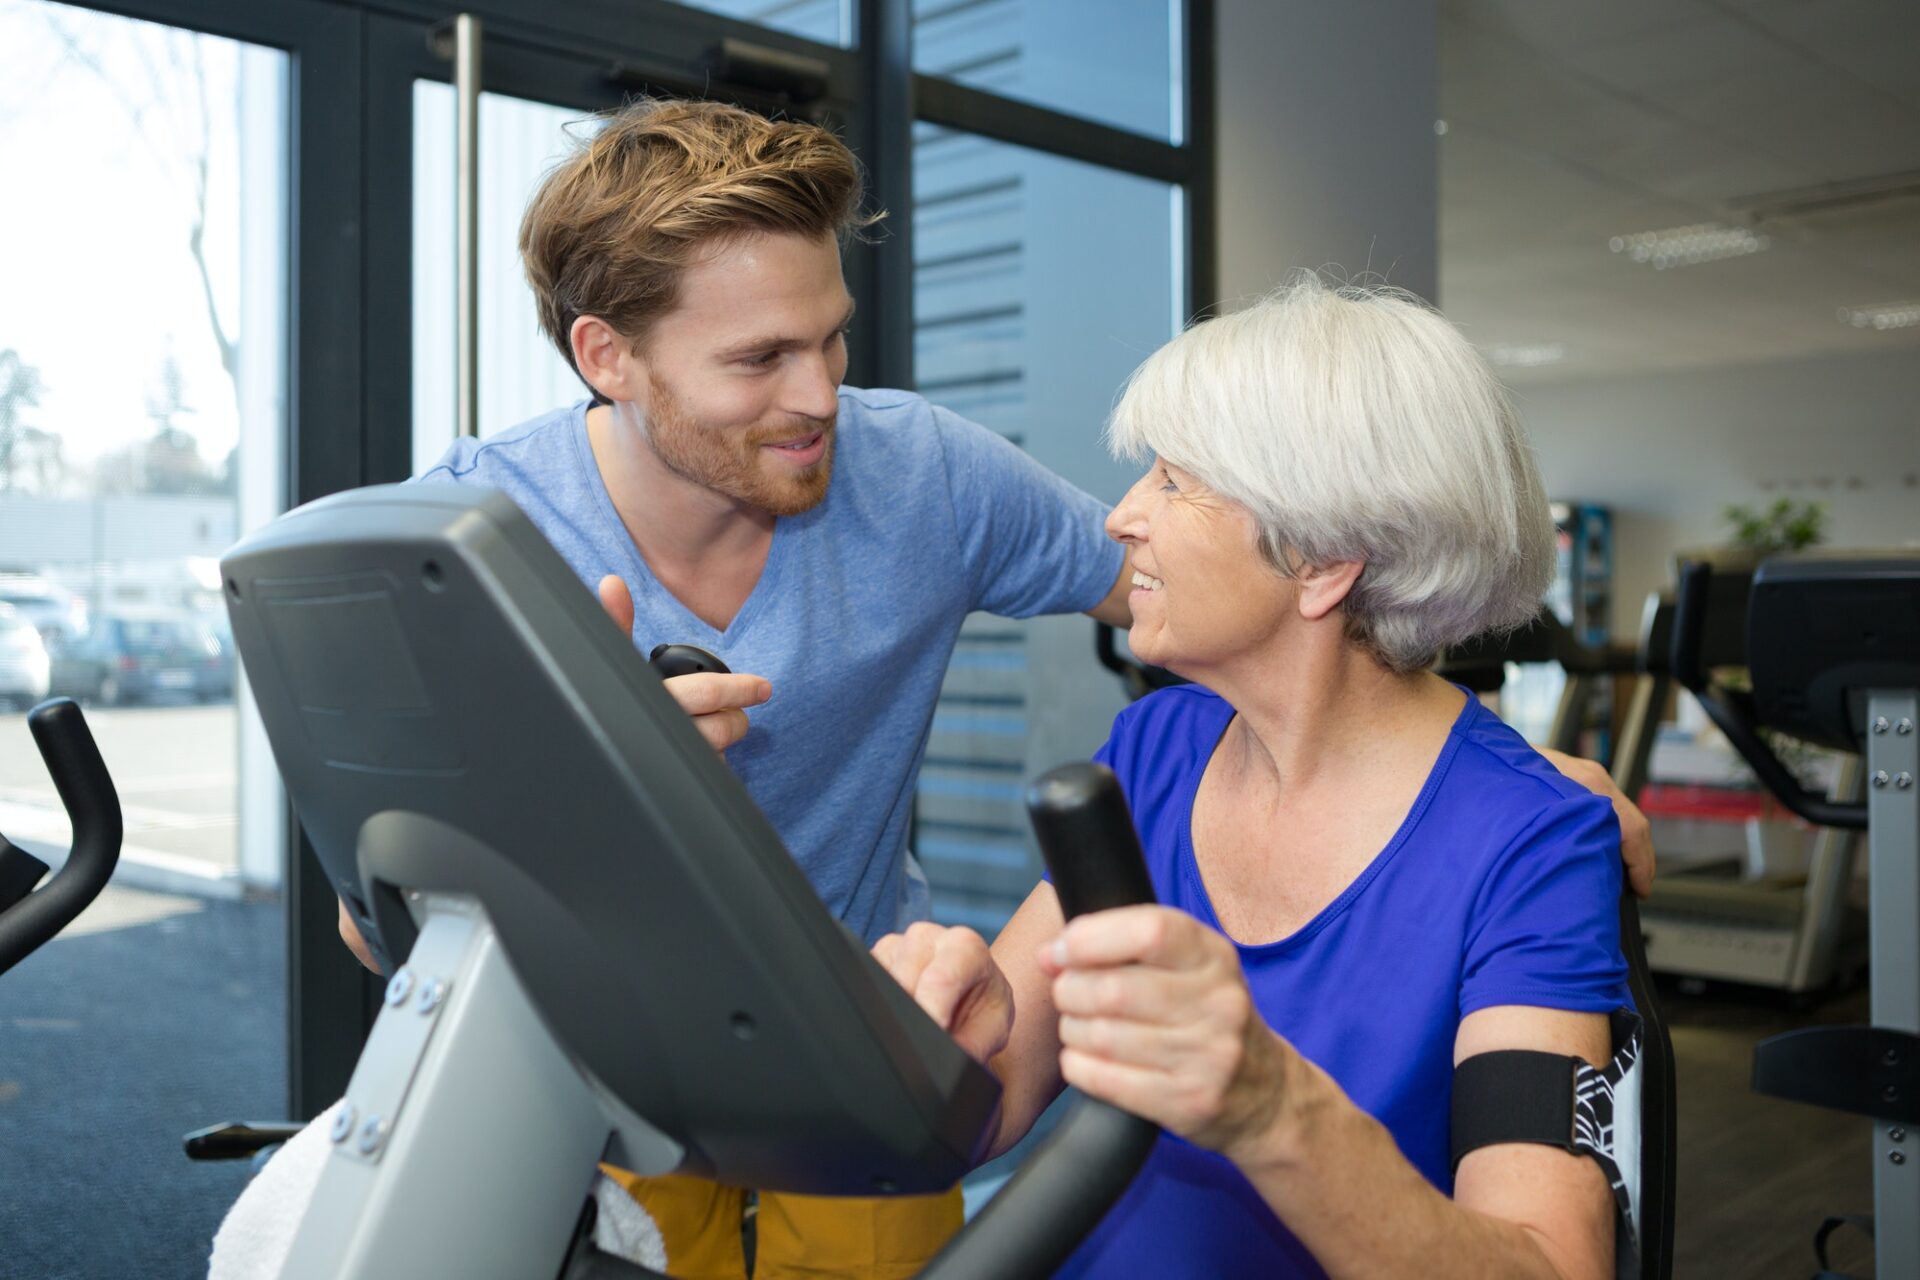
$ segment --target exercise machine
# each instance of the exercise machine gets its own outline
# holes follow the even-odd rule
[[[515,505],[501,495],[441,485],[358,490],[300,508],[244,540],[222,562],[233,632],[288,792],[333,885],[392,978],[331,1133],[332,1147],[282,1275],[303,1277],[655,1275],[593,1246],[589,1192],[600,1159],[646,1174],[682,1171],[740,1185],[817,1194],[926,1193],[951,1187],[971,1166],[991,1131],[999,1084],[945,1035],[823,906],[743,787],[696,732],[644,660]],[[1131,1181],[1158,1130],[1099,1102],[1082,1101],[1013,1180],[922,1273],[944,1279],[1050,1275]],[[1131,824],[1110,773],[1073,765],[1036,782],[1028,802],[1068,914],[1152,898]]]
[[[1875,1274],[1885,1277],[1920,1276],[1920,1084],[1920,782],[1920,554],[1847,554],[1768,560],[1753,575],[1745,622],[1750,694],[1712,685],[1703,656],[1715,570],[1706,562],[1683,563],[1676,592],[1672,669],[1762,781],[1791,811],[1822,827],[1867,832],[1870,884],[1871,1024],[1807,1028],[1768,1038],[1755,1048],[1753,1083],[1758,1092],[1867,1116],[1873,1120]],[[1842,801],[1806,789],[1760,732],[1770,728],[1816,744],[1864,754],[1866,800]]]
[[[1734,982],[1805,998],[1844,982],[1864,966],[1867,952],[1865,914],[1848,901],[1860,846],[1857,830],[1825,825],[1813,841],[1805,877],[1748,878],[1738,855],[1662,872],[1642,913],[1651,968],[1682,979]],[[1753,652],[1747,624],[1754,570],[1751,559],[1699,556],[1685,562],[1708,566],[1690,605],[1697,631],[1689,656],[1704,681],[1715,668],[1750,668]],[[1649,682],[1647,705],[1635,704],[1636,714],[1656,718],[1671,686],[1674,606],[1672,593],[1651,596],[1642,620],[1641,663]],[[1638,753],[1624,774],[1616,768],[1615,781],[1628,796],[1637,797],[1646,782],[1653,741],[1650,723],[1631,730]],[[1840,763],[1828,801],[1843,804],[1859,801],[1862,770],[1857,756],[1847,755]],[[1854,750],[1827,737],[1822,744]]]

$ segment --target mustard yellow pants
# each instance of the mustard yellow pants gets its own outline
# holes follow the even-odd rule
[[[963,1224],[963,1203],[959,1187],[945,1193],[919,1197],[843,1198],[760,1192],[757,1216],[754,1280],[904,1280],[917,1274]],[[665,1241],[669,1275],[678,1280],[742,1280],[746,1273],[741,1231],[747,1192],[689,1176],[642,1177],[604,1164],[602,1170],[622,1185],[653,1218]]]

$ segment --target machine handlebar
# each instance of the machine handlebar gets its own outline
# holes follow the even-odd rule
[[[1868,810],[1864,803],[1838,803],[1803,786],[1769,744],[1760,735],[1750,696],[1712,684],[1701,658],[1712,566],[1703,560],[1687,560],[1680,564],[1675,595],[1670,666],[1675,679],[1697,698],[1705,712],[1754,771],[1757,777],[1791,812],[1816,825],[1861,830],[1867,828]]]
[[[1125,1191],[1149,1154],[1160,1132],[1154,1124],[1100,1101],[1084,1097],[1047,1138],[995,1198],[921,1274],[921,1280],[979,1280],[1052,1275]],[[1128,809],[1113,773],[1102,765],[1086,763],[1061,766],[1040,777],[1027,791],[1027,805],[1043,855],[1068,920],[1082,913],[1154,901],[1153,889]]]
[[[52,880],[37,890],[31,888],[47,868],[0,837],[0,859],[6,891],[0,894],[0,974],[5,972],[64,929],[100,894],[117,864],[123,832],[118,796],[79,706],[69,698],[58,698],[36,706],[28,715],[28,726],[71,821],[74,840],[68,858]]]

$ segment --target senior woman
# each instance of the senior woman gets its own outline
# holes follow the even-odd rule
[[[1426,669],[1445,646],[1531,617],[1552,575],[1553,533],[1539,475],[1502,389],[1463,337],[1437,314],[1393,291],[1328,286],[1310,276],[1249,308],[1193,328],[1145,361],[1113,415],[1115,451],[1153,461],[1106,522],[1134,568],[1132,651],[1195,682],[1153,694],[1122,712],[1098,758],[1115,769],[1133,812],[1160,903],[1064,921],[1052,886],[1040,883],[988,952],[975,934],[920,924],[876,951],[933,1016],[995,1068],[1006,1089],[996,1152],[1012,1146],[1066,1083],[1158,1122],[1166,1130],[1131,1190],[1063,1271],[1063,1276],[1486,1275],[1601,1278],[1613,1274],[1613,1209],[1607,1178],[1594,1161],[1545,1146],[1486,1146],[1449,1168],[1449,1106],[1455,1062],[1493,1049],[1524,1048],[1609,1061],[1609,1011],[1631,1006],[1618,936],[1619,832],[1610,804],[1567,780],[1474,699]]]

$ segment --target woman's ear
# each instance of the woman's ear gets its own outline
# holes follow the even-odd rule
[[[1310,621],[1316,621],[1330,614],[1344,602],[1364,569],[1364,561],[1339,561],[1328,565],[1319,566],[1307,565],[1300,568],[1294,577],[1299,589],[1298,606],[1302,617]]]
[[[576,318],[568,333],[576,367],[585,381],[604,398],[613,401],[634,401],[642,398],[640,394],[648,385],[643,364],[630,342],[600,317],[583,315]]]

